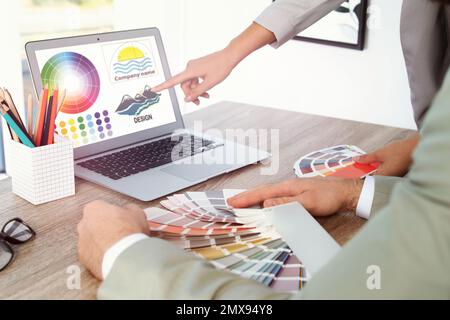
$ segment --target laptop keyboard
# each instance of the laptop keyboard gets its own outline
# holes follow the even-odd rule
[[[82,167],[112,179],[116,180],[173,162],[174,161],[194,155],[219,146],[212,141],[191,135],[181,135],[183,136],[170,137],[140,145],[79,163],[77,164]],[[176,145],[176,152],[173,151]]]

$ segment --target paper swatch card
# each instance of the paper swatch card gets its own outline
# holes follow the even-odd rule
[[[323,228],[311,215],[304,207],[297,202],[290,203],[274,207],[267,208],[263,209],[267,219],[277,230],[286,242],[290,244],[292,250],[296,255],[301,257],[303,264],[311,275],[317,272],[333,258],[340,250],[340,246]]]
[[[297,176],[301,178],[305,178],[319,176],[326,177],[357,178],[362,178],[375,172],[378,167],[378,163],[370,164],[360,164],[353,161],[354,157],[360,156],[365,154],[365,152],[356,146],[348,145],[341,145],[323,149],[309,153],[298,160],[294,165],[294,171]]]
[[[189,251],[199,257],[208,261],[216,268],[230,272],[245,278],[252,279],[279,291],[288,292],[294,292],[300,290],[306,282],[308,277],[305,269],[284,239],[279,235],[274,227],[260,208],[234,209],[227,205],[227,198],[243,191],[227,189],[222,191],[188,192],[171,196],[161,202],[163,208],[149,208],[145,210],[151,235],[169,241],[179,248]]]

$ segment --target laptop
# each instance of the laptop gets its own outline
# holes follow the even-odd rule
[[[74,148],[75,175],[82,178],[143,201],[149,201],[220,175],[266,159],[270,156],[267,152],[216,135],[211,136],[185,129],[174,88],[158,93],[153,92],[151,88],[171,77],[160,33],[157,28],[142,29],[30,42],[26,44],[26,52],[35,88],[39,95],[43,87],[65,91],[65,98],[55,122],[56,133],[72,141]]]

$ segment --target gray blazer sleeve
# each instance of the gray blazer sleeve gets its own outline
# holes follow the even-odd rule
[[[423,121],[424,117],[441,85],[446,72],[450,64],[449,33],[450,35],[450,6],[427,0],[407,0],[403,2],[401,17],[401,40],[409,81],[411,92],[411,100],[414,112],[414,116],[417,123],[420,127]]]
[[[276,293],[254,281],[244,279],[230,273],[217,270],[204,261],[192,255],[182,251],[166,241],[155,238],[150,238],[136,243],[121,254],[118,258],[109,274],[100,287],[97,294],[99,299],[228,299],[283,299],[290,298],[289,294]]]
[[[379,176],[375,176],[375,189],[374,196],[372,204],[371,213],[371,217],[378,212],[384,207],[388,204],[390,198],[394,188],[397,184],[404,180],[404,178],[398,177]]]
[[[425,120],[421,140],[414,154],[414,160],[409,175],[395,186],[387,204],[327,265],[322,268],[298,294],[293,295],[276,293],[253,281],[243,279],[230,273],[215,270],[206,263],[158,239],[143,240],[135,244],[120,255],[98,292],[98,298],[121,299],[281,299],[289,298],[311,299],[399,299],[450,299],[450,293],[450,253],[450,147],[450,109],[447,104],[450,99],[450,73],[447,81]]]
[[[272,45],[273,47],[277,48],[292,38],[299,33],[307,28],[338,7],[345,1],[343,0],[277,0],[260,14],[254,21],[269,30],[275,34],[276,40]]]
[[[413,156],[413,163],[408,176],[395,186],[387,204],[340,252],[335,258],[316,274],[301,293],[302,298],[342,298],[365,299],[369,298],[390,299],[450,299],[450,278],[447,273],[450,268],[450,180],[450,126],[450,109],[447,104],[450,99],[450,73],[448,73],[446,82],[434,102],[424,121],[421,140]],[[378,283],[370,276],[377,274]]]

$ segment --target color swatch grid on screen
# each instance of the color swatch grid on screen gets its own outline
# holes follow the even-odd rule
[[[59,121],[57,130],[59,134],[70,139],[74,142],[74,146],[78,146],[94,142],[100,141],[108,137],[112,137],[114,134],[112,130],[112,125],[108,110],[103,110],[103,111],[67,119]]]
[[[379,163],[365,164],[356,163],[352,158],[365,154],[365,152],[356,146],[350,145],[340,145],[312,152],[299,159],[294,165],[294,171],[297,176],[302,178],[318,176],[326,177],[329,176],[345,178],[362,178],[373,173],[377,170]]]
[[[71,52],[63,52],[55,55],[46,62],[41,73],[41,78],[44,86],[47,85],[51,91],[53,87],[65,88],[67,92],[65,100],[61,108],[61,111],[68,114],[77,114],[88,110],[96,101],[100,91],[100,80],[98,72],[92,62],[87,58],[79,53]]]
[[[304,267],[286,243],[266,219],[261,209],[233,209],[227,205],[226,199],[241,190],[224,190],[222,191],[190,192],[169,197],[160,203],[166,210],[158,208],[149,208],[145,210],[150,230],[152,235],[169,241],[180,248],[191,252],[195,255],[210,262],[215,268],[233,273],[242,277],[255,280],[278,291],[287,292],[294,292],[300,290],[306,282],[308,277]]]

